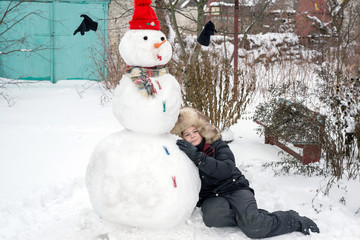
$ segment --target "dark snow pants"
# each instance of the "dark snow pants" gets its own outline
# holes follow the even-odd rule
[[[264,210],[258,209],[254,195],[251,191],[243,189],[245,190],[238,190],[228,195],[208,199],[204,201],[201,208],[203,213],[203,219],[206,226],[211,227],[224,227],[239,226],[243,233],[250,238],[263,238],[275,236],[296,231],[297,226],[296,225],[297,219],[289,213],[292,211],[278,211],[271,213]]]

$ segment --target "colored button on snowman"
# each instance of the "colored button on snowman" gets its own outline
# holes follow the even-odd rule
[[[95,211],[105,220],[126,225],[144,228],[161,229],[171,228],[186,221],[190,216],[197,202],[200,188],[200,181],[197,169],[184,153],[179,150],[176,144],[177,138],[169,133],[175,124],[181,107],[181,99],[180,86],[176,80],[167,70],[166,65],[171,58],[172,52],[171,46],[162,32],[154,11],[150,6],[152,0],[134,0],[135,7],[129,30],[124,35],[119,46],[120,53],[127,65],[126,72],[115,91],[113,102],[113,113],[125,129],[103,139],[95,148],[90,159],[86,175],[86,183],[92,205]]]

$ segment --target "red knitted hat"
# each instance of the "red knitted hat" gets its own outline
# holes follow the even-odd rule
[[[134,7],[135,7],[132,20],[128,23],[130,24],[129,29],[145,29],[156,30],[160,30],[160,24],[154,11],[150,5],[152,2],[152,0],[134,0]]]

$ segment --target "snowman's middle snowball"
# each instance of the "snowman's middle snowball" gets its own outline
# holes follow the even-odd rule
[[[161,134],[170,132],[177,120],[182,102],[180,88],[179,84],[173,76],[169,74],[165,74],[162,76],[151,79],[157,91],[155,97],[145,97],[133,82],[129,76],[124,75],[120,83],[115,92],[113,102],[113,112],[124,128],[132,130],[131,131],[155,134]]]

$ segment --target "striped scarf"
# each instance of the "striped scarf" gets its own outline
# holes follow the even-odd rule
[[[214,154],[215,152],[213,148],[210,144],[206,143],[204,143],[203,149],[202,151],[205,155],[214,157]]]
[[[127,66],[126,67],[126,75],[128,75],[132,80],[138,88],[145,96],[154,98],[157,93],[157,91],[153,83],[150,78],[151,77],[156,77],[161,76],[168,73],[168,70],[165,64],[160,66],[150,67]],[[159,85],[159,89],[161,89],[160,83],[157,81],[155,82]]]

